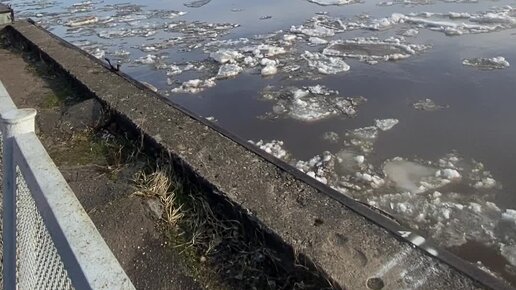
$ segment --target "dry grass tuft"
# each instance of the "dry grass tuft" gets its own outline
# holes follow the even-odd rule
[[[162,219],[173,228],[175,240],[173,245],[184,253],[194,253],[194,261],[203,264],[194,267],[201,267],[206,271],[212,271],[209,275],[220,281],[224,286],[220,288],[239,289],[334,289],[329,281],[316,269],[308,267],[294,255],[294,260],[289,262],[288,256],[268,246],[264,233],[260,229],[245,225],[239,220],[229,218],[225,209],[217,204],[210,203],[202,192],[184,180],[180,180],[169,165],[160,165],[153,170],[138,172],[134,177],[134,181],[138,190],[133,194],[147,198],[158,198],[163,206],[163,214]]]

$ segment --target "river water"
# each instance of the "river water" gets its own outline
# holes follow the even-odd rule
[[[384,210],[404,224],[419,230],[454,252],[496,276],[516,285],[516,210],[516,179],[512,176],[516,163],[516,131],[513,126],[516,122],[516,10],[516,1],[464,0],[398,0],[390,2],[378,0],[347,1],[343,0],[270,0],[256,1],[216,0],[182,1],[138,0],[127,3],[112,0],[79,2],[69,1],[14,0],[1,2],[12,4],[19,17],[32,17],[41,25],[99,58],[121,63],[122,70],[165,95],[171,100],[224,127],[311,176],[343,193]]]

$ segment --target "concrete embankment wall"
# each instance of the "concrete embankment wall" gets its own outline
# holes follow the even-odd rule
[[[215,125],[173,104],[167,104],[166,100],[123,74],[110,71],[106,66],[71,45],[28,22],[21,21],[7,27],[4,31],[21,44],[34,50],[69,76],[78,85],[101,101],[116,117],[123,126],[143,135],[148,145],[170,155],[176,164],[186,174],[232,204],[237,211],[242,212],[253,225],[263,228],[282,245],[309,259],[344,289],[511,289],[490,275],[438,248],[432,243],[401,227],[393,221],[370,208],[350,199],[304,175],[280,161],[257,150],[250,145]]]

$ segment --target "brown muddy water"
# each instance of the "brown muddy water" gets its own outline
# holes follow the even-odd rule
[[[234,0],[172,1],[61,1],[15,0],[0,2],[12,4],[20,18],[31,17],[41,25],[99,58],[121,62],[123,71],[149,84],[171,100],[222,126],[313,177],[346,194],[390,213],[403,223],[420,231],[469,261],[516,286],[516,210],[516,182],[513,171],[516,166],[516,28],[516,2],[480,0],[398,0],[392,1],[294,0],[238,1]]]

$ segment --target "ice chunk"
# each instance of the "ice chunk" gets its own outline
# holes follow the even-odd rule
[[[394,182],[395,186],[403,190],[415,193],[419,192],[424,188],[421,188],[421,182],[427,180],[431,178],[435,175],[436,169],[430,167],[424,166],[414,162],[403,160],[396,159],[386,162],[384,165],[383,170],[387,178]]]
[[[292,33],[296,33],[303,34],[310,37],[330,37],[335,35],[335,31],[333,29],[322,26],[317,23],[315,23],[312,28],[301,25],[302,26],[292,26],[290,30]]]
[[[323,139],[328,141],[332,143],[337,143],[339,140],[339,136],[336,132],[330,131],[329,132],[325,132],[322,137]]]
[[[232,63],[239,59],[244,58],[244,55],[239,52],[234,50],[222,49],[217,51],[210,54],[210,57],[219,63],[223,64],[228,63]]]
[[[190,2],[184,3],[184,6],[192,8],[199,8],[211,2],[211,0],[195,0]]]
[[[440,110],[446,108],[445,106],[440,105],[436,104],[433,100],[426,98],[428,99],[420,100],[418,101],[413,104],[413,106],[416,110],[429,111],[435,111]]]
[[[340,40],[332,41],[328,47],[323,50],[323,54],[330,56],[335,56],[355,58],[367,61],[375,61],[382,60],[386,61],[391,60],[397,60],[407,58],[428,48],[428,46],[417,44],[410,44],[404,43],[402,39],[398,38],[389,38],[384,40],[380,40],[375,37],[370,37],[368,38],[357,38],[349,40]]]
[[[339,97],[337,91],[330,90],[323,86],[318,85],[303,88],[301,89],[294,87],[283,89],[279,91],[272,91],[273,88],[268,88],[262,94],[265,99],[277,101],[273,108],[273,115],[285,115],[298,120],[307,121],[315,121],[338,115],[349,116],[356,114],[356,107],[366,99],[360,97],[354,98],[347,98]]]
[[[136,63],[147,64],[151,64],[155,63],[158,58],[156,55],[148,54],[148,55],[141,57],[135,60]]]
[[[511,265],[516,267],[516,245],[509,245],[501,244],[500,249],[501,254],[504,256]]]
[[[457,170],[453,169],[447,168],[443,170],[441,170],[441,175],[445,178],[450,180],[459,179],[461,178],[461,175]]]
[[[409,37],[413,37],[419,34],[419,30],[414,28],[410,28],[412,29],[409,29],[403,32],[402,35],[405,36]]]
[[[261,71],[261,75],[266,76],[268,76],[276,74],[278,70],[275,64],[270,63],[263,67]]]
[[[387,131],[391,129],[400,122],[399,121],[398,119],[394,119],[390,118],[392,119],[386,119],[378,120],[380,119],[375,120],[376,127],[383,131]]]
[[[265,152],[274,156],[277,158],[286,160],[288,156],[288,155],[287,151],[283,148],[284,142],[282,141],[277,140],[273,140],[270,142],[266,142],[262,140],[255,142],[251,140],[248,141],[248,142],[258,147]]]
[[[310,37],[309,40],[310,43],[318,45],[327,44],[328,42],[327,40],[317,37]]]
[[[310,2],[315,3],[322,6],[339,5],[344,5],[359,2],[356,0],[307,0]]]
[[[317,69],[317,71],[323,74],[335,74],[341,72],[347,71],[351,68],[348,64],[341,59],[336,57],[328,57],[321,53],[305,51],[302,56],[307,61],[309,66],[313,68]]]
[[[206,88],[212,87],[216,85],[215,84],[214,78],[210,78],[205,80],[197,79],[190,80],[185,82],[179,87],[172,89],[173,94],[174,93],[189,93],[194,94],[200,92]]]
[[[227,78],[232,77],[237,75],[243,70],[239,65],[235,64],[223,64],[219,69],[217,76],[217,78]]]
[[[76,18],[68,21],[66,24],[67,26],[74,27],[83,26],[93,24],[98,22],[99,20],[99,18],[94,16],[88,16],[86,17]]]
[[[464,59],[463,62],[464,65],[476,67],[480,69],[484,69],[488,70],[495,69],[501,69],[506,68],[510,66],[509,62],[503,57],[501,56],[497,56],[499,57],[485,58],[476,58]]]

